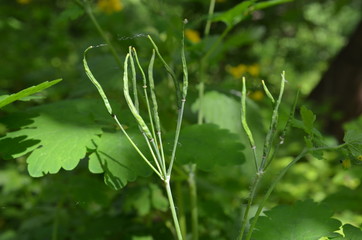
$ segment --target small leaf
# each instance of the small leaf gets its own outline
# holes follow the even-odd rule
[[[347,131],[344,137],[344,140],[347,145],[347,148],[351,155],[352,155],[357,158],[361,155],[362,155],[362,130],[352,129]]]
[[[320,205],[311,201],[305,201],[303,202],[298,202],[292,206],[277,206],[269,211],[265,212],[266,216],[261,216],[258,221],[253,235],[253,239],[262,240],[278,239],[289,240],[315,240],[328,235],[339,229],[341,224],[338,220],[332,219],[333,213],[330,209],[323,205]]]
[[[96,150],[89,158],[89,170],[93,173],[104,173],[104,177],[105,183],[115,189],[119,189],[125,186],[130,181],[134,181],[138,176],[150,176],[151,170],[122,133],[118,132],[116,133],[105,133],[98,139],[94,141],[97,146]],[[141,150],[145,148],[144,140],[139,133],[130,137],[137,143]],[[144,154],[147,151],[143,151]]]
[[[310,110],[304,106],[302,106],[300,110],[300,112],[304,126],[304,129],[307,134],[312,135],[314,126],[314,121],[315,123],[316,118],[315,114]]]
[[[49,81],[47,81],[35,86],[30,87],[22,90],[14,94],[2,96],[0,98],[0,108],[13,102],[20,99],[36,93],[41,91],[52,86],[52,85],[56,84],[62,80],[63,79],[59,79],[48,82]]]
[[[232,8],[225,12],[220,13],[216,13],[214,17],[213,16],[212,21],[216,22],[219,21],[223,21],[226,25],[230,27],[234,26],[243,20],[248,16],[249,12],[249,8],[253,3],[255,1],[243,1]]]
[[[215,165],[231,165],[242,164],[246,159],[241,151],[245,148],[238,140],[238,136],[229,132],[229,131],[221,129],[216,125],[212,124],[204,124],[202,125],[194,125],[186,127],[181,131],[176,158],[179,163],[183,164],[192,163],[196,163],[200,169],[207,171],[212,170]]]

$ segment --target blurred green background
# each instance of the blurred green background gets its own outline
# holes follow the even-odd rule
[[[251,12],[242,21],[234,26],[212,53],[206,65],[205,90],[209,106],[205,106],[205,121],[214,123],[242,136],[237,109],[242,76],[246,76],[249,90],[251,127],[255,129],[257,141],[261,141],[270,115],[270,106],[261,86],[261,80],[265,80],[273,93],[277,92],[281,72],[285,71],[288,80],[282,119],[286,118],[296,91],[299,87],[302,95],[301,103],[308,105],[317,115],[317,124],[329,143],[339,142],[342,136],[328,127],[329,121],[334,119],[341,129],[347,120],[361,127],[358,117],[361,110],[358,104],[349,100],[342,103],[346,106],[356,106],[345,119],[343,108],[329,103],[328,97],[320,99],[314,95],[328,96],[328,89],[323,86],[324,92],[313,93],[322,79],[328,83],[323,77],[339,54],[350,42],[362,20],[362,2],[358,0],[297,0]],[[0,240],[45,239],[139,239],[171,239],[171,222],[161,187],[145,179],[139,179],[120,191],[115,191],[104,185],[102,177],[89,174],[85,160],[72,172],[63,171],[59,174],[34,179],[28,176],[26,158],[6,159],[0,151],[0,196]],[[63,78],[62,82],[40,93],[31,101],[19,101],[1,110],[0,132],[1,136],[17,128],[7,123],[6,118],[12,114],[21,113],[34,106],[69,100],[100,99],[84,73],[82,62],[83,52],[88,46],[105,43],[77,1],[63,0],[5,0],[0,8],[0,95],[13,93],[48,80]],[[190,91],[186,113],[185,125],[196,123],[200,60],[225,30],[225,23],[218,21],[212,22],[210,34],[206,37],[204,31],[210,1],[202,0],[100,0],[91,2],[96,17],[108,36],[115,45],[122,61],[130,45],[136,47],[142,61],[147,62],[152,49],[144,36],[152,35],[166,59],[177,72],[181,72],[179,56],[182,19],[189,19],[185,30],[187,55],[190,78]],[[346,169],[339,163],[345,157],[328,152],[323,161],[310,157],[296,165],[277,188],[271,199],[268,207],[303,199],[311,199],[329,204],[340,220],[359,226],[362,222],[361,168],[358,164]],[[240,202],[247,197],[252,165],[248,163],[234,168],[221,167],[211,173],[200,172],[198,177],[200,209],[200,239],[232,239],[240,212]],[[96,49],[90,54],[89,63],[94,73],[114,101],[124,106],[121,96],[121,83],[122,71],[106,47]],[[167,131],[173,126],[175,105],[170,104],[174,97],[169,94],[171,87],[165,72],[156,72],[159,98],[164,105],[161,114],[166,120],[164,126]],[[295,129],[289,135],[286,147],[282,151],[266,182],[302,148],[303,140],[299,130]],[[189,207],[185,179],[175,176],[176,202],[184,204],[188,215]],[[221,14],[242,1],[216,0],[215,12]],[[347,78],[338,80],[350,87],[348,94],[358,98],[362,84],[351,85],[353,74]],[[358,59],[349,65],[362,69],[362,62]],[[355,52],[362,56],[361,47],[355,45]],[[215,104],[220,104],[222,112],[215,112]],[[360,75],[354,76],[355,82],[362,82]],[[340,98],[332,92],[329,97]],[[260,192],[265,192],[265,187],[261,187]]]

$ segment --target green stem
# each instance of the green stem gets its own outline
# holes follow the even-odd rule
[[[186,238],[187,232],[186,218],[185,214],[184,203],[184,195],[182,191],[182,181],[183,180],[179,179],[175,181],[176,194],[175,192],[176,197],[176,201],[178,208],[178,213],[180,226],[182,234],[183,237]]]
[[[247,224],[247,221],[249,216],[249,212],[253,202],[257,188],[261,179],[262,179],[262,175],[258,174],[257,174],[251,186],[251,190],[249,196],[247,206],[244,213],[243,217],[241,230],[239,235],[237,239],[240,240],[242,240]]]
[[[172,169],[174,162],[176,154],[176,151],[178,143],[179,136],[181,128],[182,121],[184,109],[185,101],[183,98],[183,100],[181,103],[181,107],[178,114],[177,124],[176,129],[174,142],[173,149],[170,162],[167,173],[167,176],[170,177],[171,175]]]
[[[198,214],[197,195],[196,175],[196,166],[197,165],[193,164],[190,167],[188,181],[189,186],[190,190],[191,209],[191,213],[192,233],[192,240],[197,240],[199,239],[198,230]]]
[[[278,123],[279,108],[282,98],[284,92],[285,80],[285,72],[283,71],[282,75],[280,91],[279,93],[278,100],[276,101],[272,116],[271,124],[270,125],[269,130],[266,137],[263,150],[262,160],[259,168],[259,172],[264,172],[265,164],[267,163],[271,149],[271,145],[275,136],[276,130]],[[268,160],[272,162],[273,159]]]
[[[268,199],[273,191],[275,187],[291,167],[307,154],[310,152],[317,151],[321,151],[336,150],[345,147],[346,144],[341,144],[341,145],[329,147],[321,147],[317,148],[305,149],[284,168],[274,180],[270,186],[267,192],[264,196],[255,214],[254,218],[253,218],[250,226],[249,231],[246,237],[246,240],[250,240],[254,229],[260,215]]]
[[[168,175],[164,181],[166,189],[167,195],[169,202],[172,215],[176,232],[177,238],[179,240],[183,240],[183,239],[180,226],[177,215],[176,210],[174,203],[173,197],[170,185],[170,179]]]
[[[122,62],[117,53],[112,43],[105,33],[102,28],[99,24],[93,13],[92,8],[89,2],[90,1],[85,0],[83,5],[82,3],[82,7],[83,6],[86,13],[89,17],[96,28],[98,32],[104,40],[108,46],[118,65],[119,65],[121,69],[123,66]]]
[[[58,238],[59,222],[59,211],[62,205],[63,199],[60,199],[57,203],[55,211],[54,221],[53,223],[52,234],[52,238],[50,239],[54,240],[57,240]]]
[[[204,32],[204,35],[207,36],[209,35],[211,26],[211,17],[213,14],[215,6],[215,0],[210,0],[209,10],[208,15],[208,20],[207,20]]]

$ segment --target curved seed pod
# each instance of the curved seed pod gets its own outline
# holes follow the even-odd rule
[[[85,70],[86,74],[93,84],[97,89],[103,100],[105,106],[110,114],[113,115],[113,111],[110,104],[108,99],[103,89],[99,83],[95,78],[90,69],[87,63],[86,57],[88,50],[92,49],[93,47],[94,46],[90,46],[84,51],[83,58],[83,63]]]
[[[274,97],[272,95],[268,89],[263,79],[262,82],[263,88],[266,94],[273,104],[275,103]]]

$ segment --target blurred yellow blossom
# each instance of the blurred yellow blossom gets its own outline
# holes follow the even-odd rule
[[[256,64],[255,64],[248,66],[248,67],[247,71],[251,74],[250,75],[254,76],[258,76],[260,72],[260,65]]]
[[[240,65],[234,67],[229,65],[226,66],[226,71],[230,74],[235,78],[241,78],[244,74],[245,73],[247,72],[247,66],[242,64],[238,64]]]
[[[98,0],[97,5],[97,6],[101,11],[106,13],[109,14],[120,11],[124,8],[123,7],[121,0]]]
[[[30,0],[15,0],[18,2],[16,3],[23,4],[28,4],[32,1]]]
[[[350,159],[344,159],[343,161],[342,159],[342,164],[343,168],[347,169],[352,167],[351,166],[351,164],[352,166],[351,161]]]
[[[241,78],[245,73],[249,73],[252,76],[258,76],[260,73],[260,65],[257,64],[249,65],[240,64],[236,66],[229,66],[231,65],[226,66],[226,71],[230,74],[235,78]]]
[[[264,97],[264,93],[262,91],[258,90],[253,92],[249,95],[250,98],[256,101],[261,101]]]
[[[191,29],[186,29],[185,32],[185,37],[189,40],[194,43],[197,43],[201,41],[201,38],[199,32],[196,31]]]

